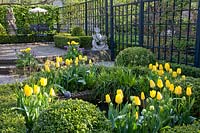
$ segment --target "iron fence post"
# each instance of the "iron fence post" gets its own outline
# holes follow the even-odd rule
[[[143,46],[144,38],[144,4],[143,0],[140,0],[139,16],[139,45],[142,46]]]
[[[87,36],[87,28],[88,30],[87,23],[87,0],[85,0],[85,33]]]
[[[105,19],[106,19],[105,22],[106,20],[105,25],[105,30],[107,38],[109,34],[108,33],[108,0],[105,0],[105,6],[106,12],[105,16],[106,14]]]
[[[196,40],[195,55],[195,62],[194,63],[195,67],[200,67],[200,2],[199,0],[198,7],[198,16],[197,21],[196,36]]]
[[[111,60],[114,60],[115,58],[115,48],[114,37],[114,33],[113,20],[113,16],[114,18],[113,13],[113,0],[110,0],[110,41],[111,55]]]

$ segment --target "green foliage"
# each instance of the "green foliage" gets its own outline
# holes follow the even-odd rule
[[[6,30],[0,22],[0,35],[8,34],[6,32]]]
[[[80,47],[83,48],[88,49],[92,48],[92,39],[94,39],[90,36],[79,36],[80,41],[79,44],[80,42]]]
[[[80,27],[74,27],[72,30],[72,31],[71,35],[74,36],[85,36],[85,34],[82,28]]]
[[[188,125],[176,126],[172,128],[168,127],[163,128],[160,132],[163,133],[199,133],[200,131],[200,121],[196,121],[192,124]]]
[[[140,66],[146,66],[151,63],[154,63],[155,61],[155,57],[152,52],[151,52],[148,50],[144,48],[138,47],[130,47],[128,48],[127,48],[121,51],[120,52],[117,56],[115,60],[115,64],[118,66],[134,66],[134,65],[138,66],[142,65]]]
[[[110,131],[110,125],[108,121],[105,117],[103,113],[99,111],[96,107],[90,103],[80,100],[70,100],[72,99],[65,101],[59,101],[54,105],[50,107],[40,115],[37,124],[34,129],[35,132],[95,132]]]
[[[10,109],[15,106],[16,106],[16,100],[15,91],[14,93],[15,86],[13,85],[0,85],[0,118],[0,132],[15,132],[24,133],[26,130],[24,123],[24,120],[22,116],[16,113],[17,112]]]

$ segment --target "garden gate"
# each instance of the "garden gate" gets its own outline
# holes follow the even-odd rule
[[[107,35],[109,39],[109,42],[112,55],[112,59],[114,59],[117,53],[127,47],[135,46],[139,46],[147,48],[154,52],[159,60],[166,60],[172,62],[180,63],[193,66],[200,67],[200,33],[200,10],[200,2],[197,0],[172,0],[168,1],[164,0],[135,0],[134,2],[123,4],[115,4],[113,0],[94,0],[88,1],[86,0],[85,2],[71,5],[61,8],[60,13],[62,18],[61,25],[61,29],[64,29],[68,31],[75,26],[81,26],[85,31],[86,35],[91,35],[94,31],[94,27],[98,26],[101,30],[101,33]]]

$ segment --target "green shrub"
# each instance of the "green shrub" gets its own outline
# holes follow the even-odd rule
[[[90,36],[79,36],[80,40],[80,46],[81,48],[90,49],[92,48],[92,37]]]
[[[155,57],[152,52],[151,52],[148,50],[144,48],[138,47],[130,47],[128,48],[127,48],[121,51],[120,52],[117,56],[115,60],[115,64],[118,66],[132,66],[136,65],[137,66],[141,65],[142,66],[146,66],[151,63],[154,63],[155,61]]]
[[[0,35],[5,35],[6,33],[7,35],[6,30],[0,22]]]
[[[16,106],[16,100],[15,91],[14,93],[15,86],[11,85],[0,85],[0,118],[0,131],[1,133],[8,132],[17,132],[22,133],[26,131],[25,125],[24,124],[24,120],[22,116],[16,113],[18,112],[11,110],[12,107]]]
[[[74,27],[72,30],[72,31],[71,35],[74,36],[85,36],[85,34],[82,28],[80,27]]]
[[[55,35],[54,38],[55,46],[60,48],[64,48],[64,46],[67,46],[67,42],[75,41],[76,42],[80,42],[80,39],[77,37],[67,36],[59,35]]]
[[[199,133],[200,131],[200,122],[199,121],[195,121],[193,124],[189,125],[175,126],[174,128],[170,128],[169,126],[169,128],[165,128],[161,130],[161,133]]]
[[[92,104],[81,100],[70,100],[72,99],[64,101],[59,101],[55,104],[53,105],[45,111],[40,115],[37,123],[34,129],[35,132],[94,132],[109,131],[111,130],[110,125],[108,121],[105,117],[103,113],[98,110],[95,105]]]

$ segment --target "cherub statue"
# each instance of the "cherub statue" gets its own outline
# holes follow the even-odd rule
[[[17,31],[16,23],[15,25],[16,20],[14,16],[13,9],[12,8],[8,8],[6,19],[7,23],[8,21],[8,26],[9,30],[8,28],[9,34],[16,34],[16,29]]]
[[[98,50],[96,51],[104,50],[108,50],[108,45],[106,44],[107,40],[107,37],[105,35],[101,35],[100,33],[100,29],[96,27],[95,29],[94,27],[94,30],[96,34],[92,35],[93,38],[92,43],[92,50]]]

